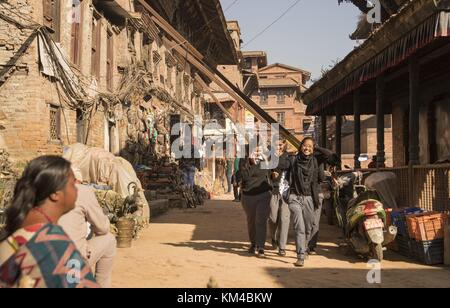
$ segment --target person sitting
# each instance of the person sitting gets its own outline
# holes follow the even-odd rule
[[[33,160],[29,163],[15,186],[13,199],[6,211],[6,226],[0,237],[0,288],[99,288],[89,265],[76,246],[60,226],[56,224],[60,217],[74,208],[77,197],[77,189],[70,162],[58,156],[43,156]]]
[[[95,277],[99,285],[104,288],[111,288],[111,281],[114,257],[116,253],[116,239],[110,232],[110,223],[108,217],[104,214],[102,209],[97,200],[93,190],[88,186],[82,184],[83,179],[80,170],[74,168],[75,177],[77,181],[78,195],[75,208],[71,211],[60,218],[59,223],[74,242],[82,254],[90,264],[92,268],[95,268]],[[89,237],[89,224],[93,234],[92,238]]]

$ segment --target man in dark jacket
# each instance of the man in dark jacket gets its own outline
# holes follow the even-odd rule
[[[335,166],[340,164],[340,160],[336,154],[331,151],[327,149],[316,146],[314,151],[314,155],[318,163],[319,171],[319,183],[323,183],[326,179],[324,173],[326,164]],[[315,208],[314,215],[314,221],[310,237],[308,243],[308,247],[307,252],[310,256],[316,254],[316,250],[318,242],[322,209],[324,198],[323,193],[319,190],[318,198],[319,202],[318,201],[319,207]]]

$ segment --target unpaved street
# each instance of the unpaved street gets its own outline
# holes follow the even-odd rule
[[[267,251],[267,259],[262,260],[247,254],[247,238],[244,214],[240,204],[229,201],[209,201],[204,207],[193,210],[172,210],[166,214],[154,219],[149,229],[144,231],[140,239],[134,243],[131,249],[119,250],[115,265],[113,281],[113,287],[173,287],[177,288],[204,287],[212,276],[221,287],[342,287],[450,287],[450,272],[449,268],[422,266],[391,252],[387,253],[386,260],[382,265],[382,284],[374,286],[366,283],[367,268],[365,263],[357,259],[338,246],[339,229],[323,224],[320,244],[317,256],[312,256],[303,269],[294,268],[293,263],[296,259],[292,239],[288,248],[288,255],[285,259],[277,256],[275,251]]]

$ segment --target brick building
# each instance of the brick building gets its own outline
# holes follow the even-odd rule
[[[257,76],[258,84],[251,94],[252,99],[273,118],[284,127],[299,140],[314,133],[314,117],[305,116],[306,107],[301,101],[300,96],[306,89],[306,83],[309,81],[311,74],[304,70],[283,64],[278,63],[267,66],[267,56],[262,52],[244,52],[244,68]]]
[[[361,158],[366,158],[367,160],[361,161],[361,168],[368,168],[373,156],[376,156],[377,152],[377,140],[376,117],[363,115],[365,116],[361,116],[361,127],[360,134],[361,140]],[[354,150],[354,118],[351,116],[346,116],[343,121],[341,132],[341,149],[342,165],[353,166],[355,157]],[[385,116],[385,164],[388,168],[393,166],[393,146],[392,123],[392,118],[389,116]],[[330,116],[327,121],[327,138],[326,147],[336,152],[336,121]],[[320,135],[321,125],[319,120],[315,127],[316,136]]]
[[[168,1],[150,0],[128,1],[122,0],[108,1],[86,0],[79,1],[35,0],[8,0],[0,3],[0,148],[6,148],[14,161],[27,160],[42,154],[61,154],[64,146],[78,142],[97,147],[105,148],[115,154],[121,154],[134,163],[142,163],[147,160],[170,155],[170,126],[174,119],[192,121],[194,114],[203,115],[203,89],[195,80],[196,75],[201,75],[184,57],[170,46],[171,38],[154,20],[156,13],[167,21],[199,51],[208,63],[230,65],[237,63],[237,56],[218,1]],[[196,35],[200,28],[208,29],[203,36]],[[216,17],[211,23],[204,19]]]

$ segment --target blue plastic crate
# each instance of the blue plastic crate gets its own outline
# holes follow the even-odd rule
[[[413,249],[416,253],[416,259],[422,263],[428,265],[436,265],[444,263],[444,239],[429,241],[413,241],[412,243]]]
[[[409,208],[405,209],[392,212],[391,216],[393,225],[397,227],[399,236],[400,235],[404,236],[409,237],[409,234],[406,220],[406,216],[411,215],[420,214],[424,212],[422,209],[418,208]]]

